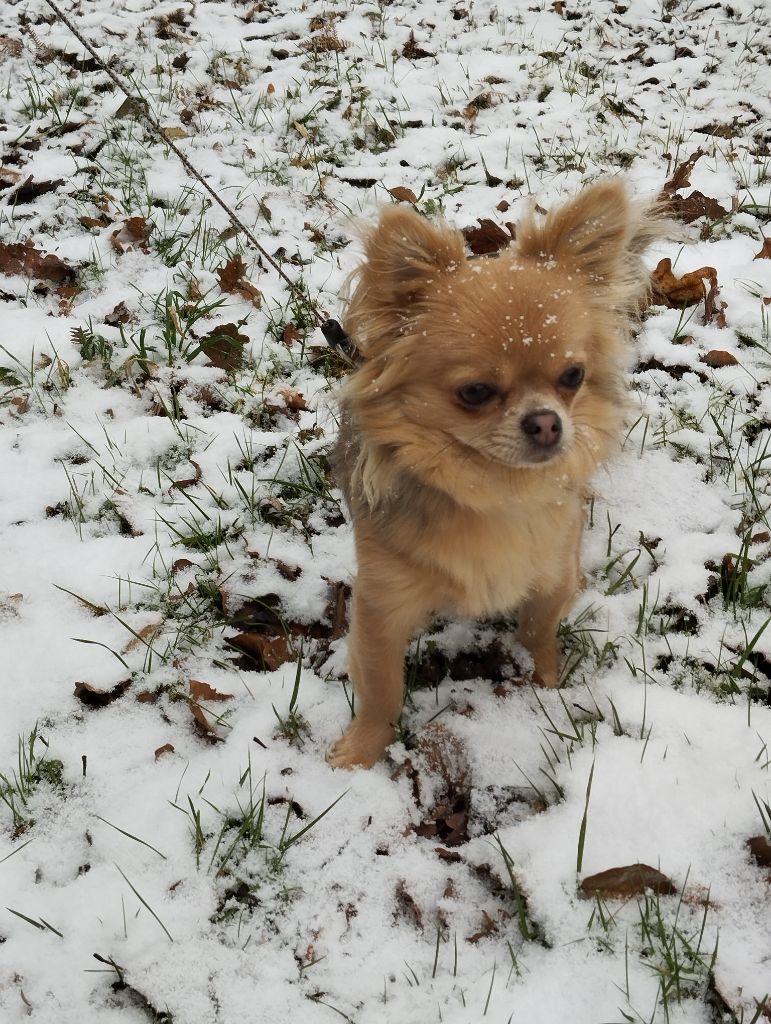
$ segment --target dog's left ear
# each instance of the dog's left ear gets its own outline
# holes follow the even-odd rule
[[[585,189],[573,200],[549,213],[544,222],[538,223],[531,213],[517,228],[517,251],[519,255],[542,262],[552,260],[578,271],[590,285],[590,290],[603,301],[609,301],[615,305],[632,305],[647,288],[648,276],[641,267],[639,258],[651,242],[663,234],[662,222],[656,205],[631,200],[623,182],[618,179],[607,179]]]

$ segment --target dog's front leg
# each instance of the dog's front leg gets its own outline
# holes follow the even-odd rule
[[[519,608],[519,638],[529,651],[534,661],[534,682],[547,687],[557,687],[560,681],[561,655],[557,634],[560,622],[568,613],[582,584],[580,565],[580,540],[583,523],[581,517],[577,516],[571,525],[565,526],[566,549],[559,560],[560,576],[558,583],[529,595]]]
[[[345,733],[330,749],[328,760],[334,767],[371,766],[381,758],[386,748],[393,740],[403,703],[405,650],[410,639],[422,623],[427,607],[394,581],[376,580],[361,574],[354,584],[351,611],[351,626],[349,638],[349,675],[353,684],[356,701],[356,716]]]

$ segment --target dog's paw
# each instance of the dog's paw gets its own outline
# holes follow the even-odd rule
[[[331,746],[327,754],[327,761],[332,767],[347,768],[360,767],[371,768],[383,755],[387,747],[393,740],[395,730],[389,725],[370,724],[355,720],[343,736]]]

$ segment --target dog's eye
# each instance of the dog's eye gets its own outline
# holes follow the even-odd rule
[[[456,396],[461,405],[469,409],[476,409],[481,407],[488,403],[498,394],[497,390],[493,386],[480,382],[475,382],[459,388],[456,392]]]
[[[584,367],[580,365],[575,365],[564,371],[557,381],[557,386],[572,390],[576,390],[582,383],[584,379],[585,373]]]

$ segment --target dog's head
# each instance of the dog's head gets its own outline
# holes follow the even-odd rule
[[[517,242],[495,259],[466,259],[462,235],[444,226],[434,226],[410,209],[388,208],[365,240],[366,260],[359,270],[345,325],[365,358],[348,385],[346,398],[365,446],[386,447],[399,467],[454,493],[481,475],[505,471],[546,471],[582,480],[611,449],[617,438],[623,410],[623,339],[630,314],[647,287],[648,276],[641,268],[639,254],[657,231],[649,210],[630,201],[621,182],[607,181],[591,187],[539,223],[532,215],[517,227]],[[366,489],[379,490],[376,479]]]

